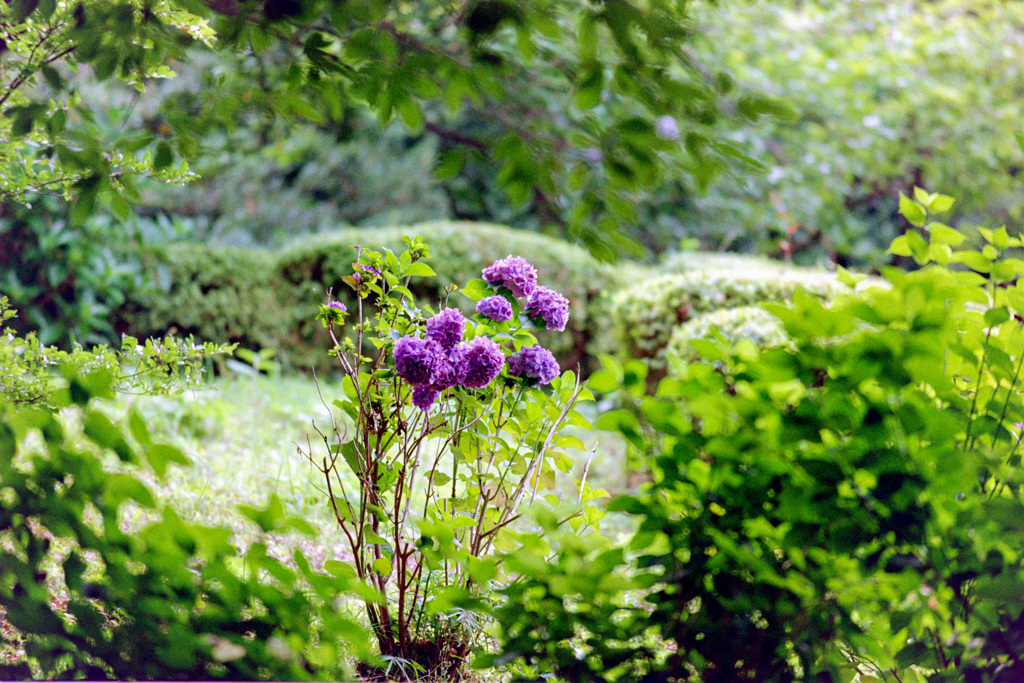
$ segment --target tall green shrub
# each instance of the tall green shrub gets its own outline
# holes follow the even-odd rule
[[[1020,385],[1024,343],[1024,262],[1011,255],[1022,243],[1004,230],[981,230],[982,249],[964,248],[964,235],[929,218],[950,208],[952,199],[917,191],[915,199],[901,198],[904,214],[916,229],[892,244],[893,253],[913,258],[923,267],[912,273],[886,269],[889,286],[839,296],[829,305],[797,292],[791,304],[768,307],[782,322],[795,347],[761,352],[752,345],[720,352],[721,365],[697,362],[644,397],[643,367],[610,365],[590,382],[600,392],[622,388],[638,401],[641,418],[629,410],[612,411],[601,422],[649,452],[654,482],[640,494],[619,498],[608,507],[637,516],[639,527],[628,548],[635,558],[628,565],[620,555],[587,553],[568,545],[542,569],[521,565],[524,577],[507,588],[508,605],[499,610],[506,659],[521,658],[565,675],[610,680],[647,672],[653,680],[698,678],[703,681],[849,680],[857,675],[896,680],[1017,681],[1024,673],[1024,545],[1019,541],[1024,499],[1020,467],[1024,396]],[[598,561],[604,569],[585,586],[572,582],[573,557]],[[547,635],[567,626],[613,638],[553,641]],[[640,605],[624,600],[623,587],[639,588],[645,597]],[[601,578],[625,569],[633,579],[621,584]],[[648,440],[642,421],[657,435]]]

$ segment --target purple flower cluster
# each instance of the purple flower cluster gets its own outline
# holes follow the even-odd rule
[[[461,355],[465,363],[465,374],[462,381],[463,386],[470,388],[482,388],[495,379],[500,372],[505,362],[505,358],[497,343],[486,337],[478,337],[463,345]]]
[[[544,321],[548,330],[564,331],[569,315],[569,302],[562,294],[543,286],[538,286],[526,298],[525,309],[528,314],[541,317]]]
[[[564,331],[569,317],[569,300],[561,294],[547,287],[537,285],[537,270],[523,258],[510,256],[494,262],[483,270],[483,279],[493,285],[506,287],[518,298],[525,297],[524,310],[531,316],[543,319],[547,330]],[[490,319],[499,322],[512,320],[512,309],[508,301],[499,296],[492,296],[482,299],[477,306],[477,312]]]
[[[499,295],[494,295],[480,300],[475,308],[477,312],[492,321],[497,322],[506,322],[511,320],[513,316],[513,310],[511,304],[503,297]]]
[[[347,313],[347,308],[345,304],[341,302],[337,301],[331,301],[328,305],[329,308],[338,310],[342,313]]]
[[[414,386],[428,384],[432,381],[436,357],[440,349],[438,345],[427,340],[414,337],[402,337],[396,341],[393,352],[394,370],[397,375]]]
[[[484,269],[482,275],[484,280],[492,284],[496,284],[508,288],[517,299],[527,295],[537,286],[537,272],[535,267],[521,257],[514,257],[510,255],[506,258],[495,261]]]
[[[412,404],[426,412],[444,390],[460,385],[469,388],[482,388],[494,380],[504,365],[504,356],[496,342],[486,337],[481,337],[462,343],[466,320],[458,310],[449,308],[427,320],[427,338],[403,337],[396,341],[393,352],[394,368],[396,374],[413,386]]]
[[[463,337],[466,320],[462,313],[456,308],[446,308],[426,321],[426,335],[427,339],[437,342],[444,350],[451,350]]]
[[[565,296],[547,287],[537,285],[537,269],[524,259],[511,256],[497,260],[483,270],[483,279],[493,286],[508,288],[516,298],[525,298],[523,309],[530,317],[543,319],[547,330],[564,331],[569,317],[569,301]],[[538,346],[523,349],[508,361],[511,375],[523,377],[545,385],[560,374],[560,369],[551,351]],[[477,313],[493,321],[504,322],[512,319],[513,314],[512,305],[504,297],[495,295],[481,299],[477,305]]]
[[[559,375],[560,369],[556,360],[550,351],[540,346],[535,346],[522,349],[519,353],[509,358],[509,368],[510,374],[535,380],[540,384],[546,384]]]

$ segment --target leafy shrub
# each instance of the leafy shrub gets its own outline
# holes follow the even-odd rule
[[[3,272],[0,289],[20,312],[18,325],[22,330],[34,329],[41,342],[67,349],[75,342],[94,344],[111,342],[114,331],[110,322],[110,313],[125,301],[125,293],[141,285],[141,271],[125,261],[109,240],[110,222],[98,217],[79,224],[71,220],[67,204],[56,197],[28,195],[29,205],[9,203],[0,204],[0,268]]]
[[[1024,410],[1021,388],[1024,298],[1024,262],[1006,255],[1022,245],[1003,230],[981,230],[982,249],[960,249],[964,235],[927,218],[952,204],[948,198],[917,192],[917,201],[903,200],[905,215],[918,228],[891,246],[894,254],[914,257],[923,268],[911,273],[886,269],[889,286],[838,295],[830,305],[798,292],[789,306],[774,304],[768,310],[782,320],[795,348],[720,354],[730,373],[697,362],[638,402],[642,417],[658,435],[649,442],[636,415],[624,409],[607,414],[599,425],[614,427],[650,454],[654,481],[646,491],[614,500],[608,508],[637,515],[640,527],[628,546],[638,555],[631,567],[634,585],[646,588],[645,609],[584,609],[579,604],[617,605],[625,599],[616,583],[593,578],[586,589],[568,582],[571,554],[566,550],[544,567],[521,566],[525,584],[508,589],[509,598],[527,597],[527,609],[512,600],[496,613],[506,632],[505,659],[521,658],[558,673],[579,667],[575,641],[550,642],[545,635],[570,623],[585,633],[606,633],[616,623],[616,638],[586,640],[583,659],[630,665],[591,673],[593,679],[621,679],[637,667],[648,667],[657,677],[717,681],[849,680],[857,676],[938,681],[1019,681],[1024,659],[1024,553],[1019,536],[1024,504],[1019,451]],[[594,390],[643,393],[643,376],[612,364],[590,380]],[[658,644],[642,637],[652,631],[669,644],[667,660],[656,664]],[[625,567],[615,556],[603,555],[604,577]]]
[[[274,258],[270,252],[254,248],[229,248],[184,243],[144,248],[140,256],[146,270],[155,285],[129,294],[129,300],[117,311],[115,326],[118,331],[142,338],[164,335],[168,332],[193,335],[200,339],[234,344],[251,349],[274,348],[279,345],[282,332],[288,329],[290,311],[277,285]]]
[[[300,554],[293,555],[294,569],[268,556],[265,544],[252,544],[241,565],[228,530],[184,523],[170,507],[153,513],[157,520],[133,534],[124,533],[120,525],[126,505],[155,508],[155,499],[138,474],[145,464],[161,478],[169,466],[189,462],[177,448],[154,441],[144,420],[133,410],[126,430],[107,417],[90,396],[110,396],[115,373],[103,364],[72,357],[66,364],[65,388],[50,393],[50,407],[28,409],[0,395],[0,678],[48,678],[206,680],[346,678],[346,655],[365,655],[365,631],[335,611],[334,599],[349,586],[346,580],[315,574]],[[290,526],[313,532],[303,521],[286,518],[279,502],[272,500],[267,509],[247,511],[265,533]],[[38,372],[38,365],[21,366],[18,355],[1,355],[0,376]],[[36,378],[47,387],[51,379],[44,374]]]
[[[429,250],[419,239],[406,239],[407,251],[360,250],[355,268],[345,278],[360,301],[352,308],[335,301],[322,306],[319,317],[337,345],[333,352],[343,372],[344,395],[332,403],[345,414],[323,433],[323,454],[306,453],[320,473],[338,524],[350,546],[352,561],[333,563],[339,575],[349,574],[361,582],[360,596],[381,654],[402,666],[406,678],[463,680],[471,644],[480,637],[480,609],[451,609],[466,598],[488,600],[496,577],[506,572],[494,559],[495,551],[517,545],[513,525],[528,508],[581,530],[601,517],[590,501],[602,492],[591,492],[584,481],[575,484],[571,501],[561,501],[551,489],[556,472],[569,473],[574,461],[566,449],[583,448],[579,439],[560,433],[566,425],[589,426],[576,409],[576,402],[592,398],[571,370],[563,374],[550,352],[538,344],[532,330],[565,328],[568,301],[549,289],[530,264],[520,258],[497,261],[461,290],[479,310],[468,319],[443,298],[438,309],[416,307],[409,286],[435,274],[423,259]],[[352,330],[357,340],[336,338],[335,327]]]
[[[202,338],[237,343],[244,348],[275,348],[292,365],[321,367],[330,344],[309,315],[322,300],[327,289],[352,309],[357,302],[341,279],[351,274],[356,255],[355,246],[399,248],[404,234],[418,234],[433,245],[429,263],[439,275],[436,280],[412,283],[414,295],[423,302],[445,298],[445,288],[476,278],[485,265],[512,252],[528,254],[544,280],[569,299],[571,313],[566,335],[538,330],[539,339],[556,354],[563,366],[590,369],[597,351],[610,351],[609,317],[606,312],[607,294],[640,277],[643,268],[629,263],[600,264],[580,248],[555,239],[496,226],[467,223],[428,223],[404,228],[343,229],[299,241],[278,253],[256,248],[216,248],[203,245],[176,244],[145,249],[143,258],[147,272],[161,287],[133,293],[128,303],[117,312],[117,329],[142,338],[172,329]]]
[[[646,358],[655,372],[662,373],[666,367],[665,350],[675,330],[682,324],[705,313],[721,309],[748,306],[764,302],[789,300],[797,290],[806,290],[825,300],[846,289],[831,274],[823,271],[779,267],[733,269],[692,269],[680,274],[671,273],[650,278],[612,296],[610,312],[623,357]]]
[[[19,336],[11,329],[0,327],[0,400],[18,406],[53,408],[67,384],[56,370],[107,374],[112,390],[127,393],[169,394],[200,383],[203,376],[203,363],[212,357],[233,352],[233,346],[208,343],[199,346],[191,338],[183,340],[170,336],[160,339],[148,339],[144,345],[132,337],[125,337],[118,351],[101,346],[88,350],[77,347],[69,352],[42,344],[34,334]],[[0,325],[16,317],[16,311],[10,308],[6,297],[0,295]]]

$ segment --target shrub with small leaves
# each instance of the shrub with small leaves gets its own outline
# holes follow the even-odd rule
[[[665,350],[675,330],[682,324],[705,313],[717,310],[759,304],[765,302],[790,300],[797,290],[807,291],[822,299],[827,300],[848,289],[838,282],[834,274],[821,271],[778,267],[767,269],[744,269],[740,271],[719,269],[691,270],[678,274],[667,274],[655,277],[618,292],[613,296],[610,311],[623,356],[648,359],[653,370],[663,373],[666,366]]]

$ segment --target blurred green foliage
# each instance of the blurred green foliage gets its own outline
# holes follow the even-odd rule
[[[170,466],[190,462],[178,448],[154,439],[145,420],[133,409],[123,426],[112,420],[92,397],[110,397],[122,378],[103,361],[78,355],[63,359],[63,381],[55,388],[48,367],[35,355],[0,353],[0,377],[23,376],[21,384],[0,394],[0,675],[9,679],[303,680],[350,677],[346,657],[369,657],[364,630],[335,609],[334,598],[349,586],[347,580],[314,573],[298,551],[288,565],[268,555],[265,542],[253,543],[240,561],[229,529],[186,523],[171,507],[157,512],[154,495],[140,475],[146,467],[160,480]],[[307,523],[287,516],[280,501],[273,497],[266,508],[243,511],[267,534],[287,527],[314,533]],[[148,510],[151,522],[133,534],[120,527],[125,510],[130,507]],[[5,346],[33,349],[32,341],[5,334]],[[26,394],[18,388],[47,391],[44,401]]]
[[[243,150],[259,155],[297,119],[317,126],[321,141],[347,142],[369,113],[383,125],[399,119],[410,133],[413,148],[423,132],[438,146],[433,166],[440,176],[453,178],[470,166],[466,180],[450,185],[447,199],[456,214],[460,204],[490,201],[493,188],[500,188],[504,205],[531,215],[539,225],[581,238],[595,254],[608,258],[629,244],[624,227],[638,223],[633,196],[666,178],[691,176],[704,187],[732,161],[750,161],[711,125],[727,114],[723,102],[734,100],[743,116],[779,111],[779,105],[764,97],[737,96],[727,75],[709,72],[688,49],[695,36],[687,3],[659,0],[638,4],[617,0],[597,4],[548,0],[521,5],[499,0],[472,0],[451,4],[374,0],[358,3],[299,0],[281,4],[234,1],[166,0],[155,5],[137,0],[100,0],[89,3],[19,2],[0,11],[10,29],[1,56],[16,75],[0,82],[0,104],[10,100],[2,157],[12,171],[5,176],[4,196],[18,201],[25,192],[49,187],[73,199],[80,218],[106,202],[123,219],[140,196],[134,179],[147,176],[180,183],[194,176],[185,160],[195,160],[204,147],[236,157]],[[90,98],[90,82],[125,84],[149,95]],[[183,84],[157,85],[175,75],[171,68],[200,72]],[[344,189],[327,180],[324,191]],[[273,186],[276,173],[260,174]],[[397,196],[382,200],[394,207]]]
[[[884,263],[886,246],[908,226],[898,214],[896,196],[915,186],[957,188],[958,204],[950,222],[1020,225],[1024,212],[1018,179],[1024,161],[1013,137],[1021,132],[1023,92],[1021,73],[1024,4],[989,0],[920,2],[879,0],[759,2],[726,4],[709,18],[698,12],[698,20],[715,49],[707,53],[717,68],[732,72],[741,88],[758,87],[790,104],[799,114],[791,123],[764,117],[754,124],[721,129],[728,138],[745,147],[768,167],[767,173],[728,176],[695,201],[696,210],[680,218],[687,234],[700,237],[706,248],[724,246],[780,256],[788,251],[807,264],[829,259],[844,265]]]

